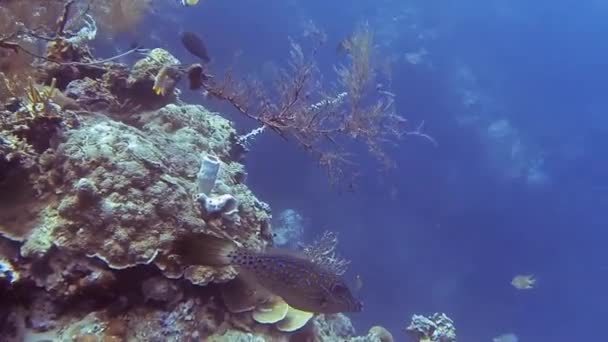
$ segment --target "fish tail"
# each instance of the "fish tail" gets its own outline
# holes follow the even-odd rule
[[[232,262],[230,255],[239,250],[238,246],[231,241],[206,234],[199,234],[189,234],[178,239],[175,244],[177,254],[181,255],[187,262],[194,264],[212,266],[229,266]]]

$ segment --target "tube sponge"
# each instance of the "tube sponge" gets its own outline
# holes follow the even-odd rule
[[[203,154],[201,165],[199,171],[197,175],[197,180],[198,192],[209,195],[213,189],[217,180],[218,175],[220,167],[220,160],[216,156],[208,154]]]

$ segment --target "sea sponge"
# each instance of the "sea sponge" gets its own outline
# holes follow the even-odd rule
[[[238,203],[236,199],[230,194],[226,194],[215,196],[208,196],[204,193],[200,193],[196,199],[200,206],[201,212],[204,218],[210,218],[215,216],[217,217],[221,216],[226,218],[231,219],[232,216],[236,216],[238,218],[238,208]]]
[[[197,177],[197,189],[199,193],[206,194],[210,194],[215,186],[220,168],[220,160],[216,156],[209,154],[203,154],[201,157],[201,165],[198,172]]]

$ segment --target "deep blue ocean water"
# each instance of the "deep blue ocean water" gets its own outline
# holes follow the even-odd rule
[[[522,342],[605,341],[602,330],[608,319],[608,216],[608,105],[608,20],[608,3],[601,1],[534,1],[512,0],[471,1],[401,0],[268,0],[233,1],[203,0],[195,8],[172,7],[155,15],[123,42],[135,38],[148,47],[164,46],[185,62],[195,62],[178,43],[179,31],[195,31],[203,37],[213,61],[210,68],[218,73],[232,64],[238,54],[236,70],[265,77],[271,64],[285,65],[291,37],[297,40],[310,22],[326,32],[329,40],[318,56],[326,80],[333,81],[332,65],[341,61],[334,47],[362,21],[367,21],[375,32],[380,55],[393,60],[392,92],[396,93],[398,110],[414,124],[424,120],[426,131],[438,141],[438,147],[414,136],[389,149],[398,167],[384,174],[376,162],[362,151],[357,193],[345,193],[329,187],[324,172],[298,147],[267,133],[254,142],[246,160],[250,188],[276,212],[292,207],[306,218],[305,239],[311,240],[326,229],[340,232],[340,253],[353,261],[346,278],[361,274],[364,284],[359,295],[366,305],[363,313],[350,315],[361,334],[376,323],[387,327],[400,341],[406,339],[401,330],[413,313],[444,312],[455,320],[459,341],[491,341],[494,336],[510,332],[517,334]],[[220,104],[211,103],[194,93],[185,93],[185,99],[225,112],[243,133],[255,126]],[[532,291],[520,291],[509,285],[513,275],[533,272],[539,283]],[[412,53],[422,56],[413,64]]]

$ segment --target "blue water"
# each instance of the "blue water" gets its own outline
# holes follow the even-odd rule
[[[174,8],[149,20],[136,38],[149,46],[164,46],[184,61],[195,61],[176,43],[179,30],[195,31],[204,38],[213,61],[211,68],[217,72],[233,64],[237,71],[267,77],[268,61],[283,67],[289,50],[289,36],[299,40],[306,23],[311,21],[328,34],[328,41],[318,59],[327,81],[335,80],[330,67],[341,59],[335,53],[335,45],[365,19],[376,32],[380,55],[394,58],[392,91],[397,94],[398,110],[413,123],[425,122],[426,131],[439,142],[438,148],[421,138],[409,137],[389,150],[398,167],[387,173],[379,172],[379,164],[363,153],[358,167],[362,174],[356,193],[345,193],[329,187],[324,172],[294,144],[267,133],[255,142],[246,160],[250,186],[261,199],[270,203],[276,213],[291,207],[306,217],[305,239],[311,239],[327,229],[340,232],[340,253],[353,261],[347,278],[360,274],[365,282],[359,294],[365,305],[364,313],[350,315],[361,334],[374,324],[386,326],[400,340],[406,340],[401,330],[413,313],[444,312],[455,320],[459,341],[489,341],[501,333],[514,332],[523,342],[604,341],[601,331],[608,318],[608,231],[608,156],[608,99],[606,85],[608,78],[608,2],[566,0],[544,1],[503,0],[475,1],[306,0],[234,1],[206,0],[190,9]],[[207,102],[196,94],[186,93],[185,98],[225,112],[243,133],[255,126],[220,104]],[[540,280],[533,291],[518,291],[509,284],[512,276],[532,272]],[[411,64],[404,55],[425,48],[421,63]],[[493,135],[492,127],[504,129]],[[171,24],[161,22],[171,16]]]

